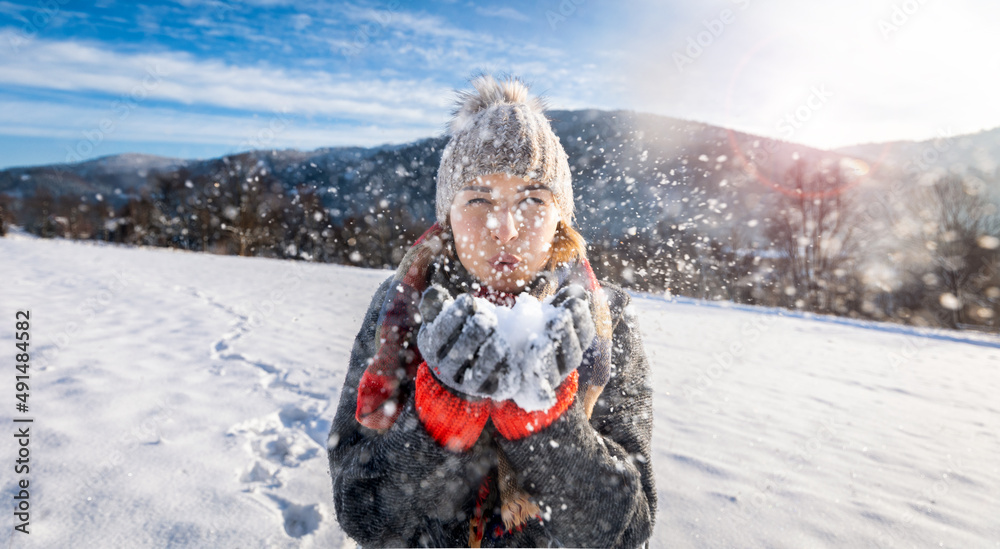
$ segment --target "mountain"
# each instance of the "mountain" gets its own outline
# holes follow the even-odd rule
[[[969,168],[990,174],[1000,169],[1000,127],[972,134],[952,136],[944,133],[935,138],[921,141],[896,141],[881,143],[865,144],[846,147],[835,150],[841,154],[862,158],[873,164],[882,164],[888,169],[904,173],[928,172],[938,170],[946,170],[956,167],[963,170]]]
[[[969,171],[981,181],[953,181],[957,206],[990,197],[975,190],[995,188],[998,174],[985,171],[1000,154],[996,131],[929,142],[864,145],[829,152],[702,123],[627,111],[550,111],[553,126],[568,154],[574,181],[575,225],[584,237],[596,273],[636,288],[747,303],[777,305],[927,325],[995,327],[989,263],[997,236],[988,204],[969,211],[984,222],[956,246],[953,234],[932,216],[951,215],[943,200],[926,196],[922,184],[938,177],[942,169]],[[397,266],[409,245],[435,221],[435,177],[448,137],[438,136],[398,145],[326,148],[311,151],[256,150],[209,160],[183,160],[137,155],[108,157],[77,164],[0,171],[0,228],[18,224],[34,234],[208,251],[223,254],[258,255],[374,267]],[[970,285],[943,295],[938,281],[948,279],[953,265],[969,274]],[[942,298],[967,295],[960,317]],[[906,162],[910,156],[927,153],[927,166]]]
[[[783,192],[783,178],[797,157],[810,166],[837,164],[859,170],[859,197],[865,202],[885,197],[887,181],[907,178],[907,161],[920,154],[933,159],[935,166],[959,165],[994,171],[1000,154],[1000,129],[933,142],[899,142],[863,145],[828,151],[740,132],[708,124],[630,111],[556,110],[548,113],[570,159],[576,193],[577,225],[584,228],[587,240],[600,239],[611,242],[626,235],[653,229],[659,224],[696,229],[717,238],[739,229],[752,241],[761,241],[759,218],[766,217],[765,203]],[[439,136],[399,145],[325,148],[309,151],[285,150],[257,150],[238,155],[266,170],[290,193],[303,186],[316,189],[334,224],[350,217],[362,217],[390,205],[405,204],[416,223],[430,224],[434,216],[435,174],[447,137]],[[156,178],[184,181],[225,171],[227,159],[185,160],[130,154],[71,164],[11,169],[0,172],[0,192],[13,197],[29,196],[42,185],[54,194],[97,195],[119,200],[156,190]]]
[[[0,171],[0,192],[15,197],[31,196],[42,186],[55,195],[73,195],[100,194],[107,197],[133,194],[147,185],[147,178],[152,172],[173,170],[184,166],[192,161],[135,153],[129,153],[99,158],[77,163],[15,168]]]

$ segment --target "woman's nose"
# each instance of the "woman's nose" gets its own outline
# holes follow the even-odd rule
[[[514,239],[518,236],[517,225],[515,220],[509,208],[505,208],[495,212],[497,225],[492,231],[494,237],[498,240],[500,244],[504,244]]]

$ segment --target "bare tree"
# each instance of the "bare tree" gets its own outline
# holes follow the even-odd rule
[[[997,248],[1000,232],[1000,216],[997,205],[986,196],[987,184],[980,178],[971,174],[961,175],[949,174],[939,178],[931,185],[917,189],[910,206],[913,212],[922,223],[922,230],[914,244],[927,248],[930,261],[930,272],[923,271],[924,279],[929,287],[929,307],[936,310],[945,325],[955,329],[961,324],[983,320],[980,310],[993,308],[979,303],[990,298],[987,291],[996,280]]]
[[[220,230],[229,233],[235,242],[240,256],[257,255],[276,246],[284,236],[279,228],[275,226],[280,209],[275,202],[280,199],[274,194],[272,187],[279,184],[263,163],[250,154],[244,154],[231,157],[224,157],[222,165],[215,175],[223,189],[222,198],[226,203],[221,212],[225,220],[220,225]]]
[[[139,197],[131,197],[124,207],[120,216],[124,224],[124,241],[131,244],[155,246],[163,246],[161,226],[162,213],[157,210],[153,201],[148,192],[144,192]]]
[[[774,212],[769,218],[766,234],[775,248],[784,255],[783,273],[796,305],[815,311],[826,311],[830,309],[838,280],[842,278],[856,260],[859,218],[849,191],[853,177],[836,162],[822,162],[811,174],[802,158],[796,160],[786,174],[783,187],[774,196]]]
[[[753,241],[743,224],[735,224],[730,226],[727,238],[728,245],[724,247],[719,247],[716,251],[719,268],[719,275],[723,281],[723,289],[730,300],[739,303],[753,303],[752,288],[755,282],[754,275],[755,266],[759,260],[752,246]]]
[[[5,212],[9,211],[10,209],[11,198],[7,194],[0,193],[0,238],[6,235],[8,220]]]

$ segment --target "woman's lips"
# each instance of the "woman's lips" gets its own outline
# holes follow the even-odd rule
[[[495,270],[503,272],[510,272],[516,269],[517,265],[521,262],[520,258],[511,254],[503,252],[491,258],[490,263]]]

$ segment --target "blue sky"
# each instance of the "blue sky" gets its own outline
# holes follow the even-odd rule
[[[992,27],[1000,18],[1000,3],[984,0],[798,0],[710,0],[705,2],[561,0],[530,2],[298,2],[278,0],[182,0],[144,3],[60,0],[0,1],[0,168],[74,161],[127,151],[186,158],[205,158],[253,148],[293,148],[400,143],[443,133],[454,90],[480,70],[518,74],[554,108],[628,109],[703,121],[825,148],[864,142],[956,135],[1000,126],[1000,108],[994,104],[1000,69],[1000,43]]]

